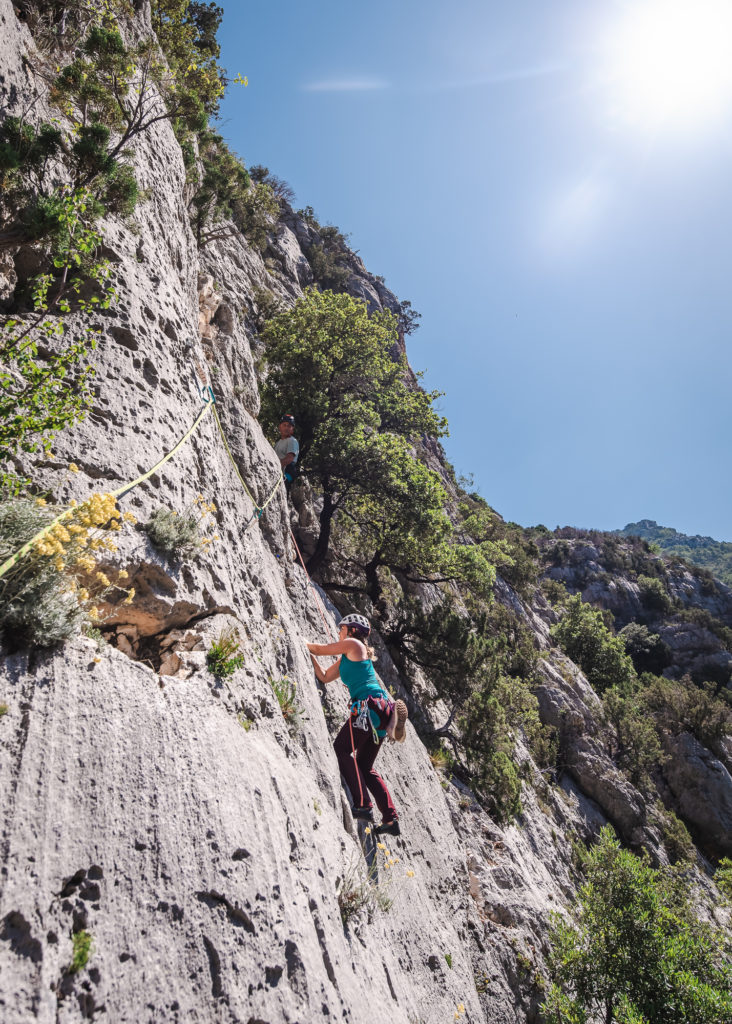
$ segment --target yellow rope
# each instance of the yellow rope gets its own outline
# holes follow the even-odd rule
[[[274,499],[284,475],[282,471],[269,495],[263,504],[259,505],[249,490],[237,466],[223,430],[216,408],[214,407],[214,415],[218,429],[230,461],[241,484],[245,492],[254,506],[256,514],[260,517],[269,504]]]
[[[110,493],[115,497],[119,497],[139,484],[147,479],[165,464],[183,445],[197,428],[201,421],[211,409],[216,409],[213,400],[206,400],[204,407],[199,414],[193,424],[173,448],[154,466],[150,470],[133,481]]]
[[[29,552],[35,543],[41,539],[57,524],[72,513],[73,509],[70,508],[65,510],[56,517],[13,555],[8,558],[0,567],[0,578],[27,553]]]
[[[204,406],[189,429],[169,452],[149,470],[132,481],[109,493],[115,498],[119,498],[150,477],[174,456],[194,432],[209,411],[213,410],[216,423],[227,453],[242,486],[255,508],[255,512],[259,518],[275,496],[284,475],[283,470],[263,505],[259,506],[249,490],[237,467],[227,441],[218,415],[213,397],[204,400]],[[62,520],[72,514],[73,507],[64,510],[0,566],[0,580],[7,571],[32,549],[34,545],[48,533]]]
[[[196,429],[202,420],[214,405],[213,401],[207,400],[205,405],[190,428],[177,443],[153,468],[130,483],[126,484],[114,491],[109,492],[116,498],[127,492],[148,478],[166,463],[182,446]],[[33,546],[47,534],[59,522],[73,513],[74,509],[72,507],[64,510],[0,566],[0,580],[7,571],[31,550]]]

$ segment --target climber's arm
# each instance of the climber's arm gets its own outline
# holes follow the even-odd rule
[[[339,678],[339,673],[340,657],[325,670],[323,670],[313,653],[311,653],[311,658],[316,675],[320,682],[325,684]],[[310,646],[318,646],[316,645],[307,645]]]

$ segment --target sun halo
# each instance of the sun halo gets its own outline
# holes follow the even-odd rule
[[[618,22],[606,31],[607,77],[615,110],[623,120],[643,129],[684,129],[701,127],[718,120],[732,109],[732,2],[725,0],[638,0],[628,6]]]

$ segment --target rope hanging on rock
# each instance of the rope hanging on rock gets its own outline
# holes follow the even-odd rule
[[[204,397],[204,406],[191,427],[189,429],[172,449],[154,466],[148,471],[133,481],[110,493],[117,498],[124,496],[135,487],[146,480],[165,464],[184,444],[197,428],[200,423],[210,410],[213,409],[215,414],[215,405],[213,397]]]
[[[229,446],[215,406],[214,404],[214,415],[218,430],[222,440],[229,459],[240,482],[245,492],[254,506],[254,510],[244,527],[245,532],[255,517],[260,518],[267,507],[276,495],[279,486],[283,479],[283,470],[269,495],[261,506],[257,503],[250,491],[239,470]]]
[[[116,498],[121,497],[150,477],[174,456],[196,430],[206,415],[214,406],[214,400],[212,395],[203,397],[204,405],[192,425],[169,452],[148,471],[129,483],[109,493]],[[53,527],[73,513],[74,507],[69,507],[64,510],[3,563],[0,567],[0,579],[14,565],[32,549],[34,545],[49,533]]]
[[[309,584],[316,600],[316,604],[325,628],[326,633],[330,632],[326,616],[325,610],[319,595],[308,573],[299,548],[295,539],[292,529],[290,529],[290,535]],[[336,633],[336,640],[339,638]]]
[[[191,426],[170,451],[165,454],[153,467],[130,482],[109,493],[118,500],[154,474],[174,456],[193,434],[207,414],[212,410],[222,440],[229,459],[245,492],[254,506],[254,511],[243,529],[246,530],[254,518],[260,518],[276,495],[284,476],[282,470],[275,484],[262,505],[257,503],[246,484],[237,466],[223,430],[217,411],[215,398],[211,386],[206,386],[202,393],[203,407]],[[60,522],[74,512],[73,506],[65,509],[4,562],[0,567],[0,578],[41,540]]]

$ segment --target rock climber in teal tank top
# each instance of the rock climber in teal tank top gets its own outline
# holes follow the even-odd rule
[[[364,615],[350,614],[340,621],[338,642],[324,645],[307,644],[317,677],[324,685],[339,677],[349,690],[351,702],[349,718],[340,731],[334,744],[341,772],[348,786],[353,802],[353,817],[372,821],[373,813],[369,792],[373,795],[382,817],[382,822],[373,830],[379,834],[400,835],[398,816],[387,787],[380,776],[372,768],[388,730],[391,739],[402,741],[406,732],[407,706],[402,700],[393,701],[380,682],[373,666],[373,649],[366,644],[370,633],[370,625]],[[326,670],[321,669],[316,656],[337,654],[338,660]]]

